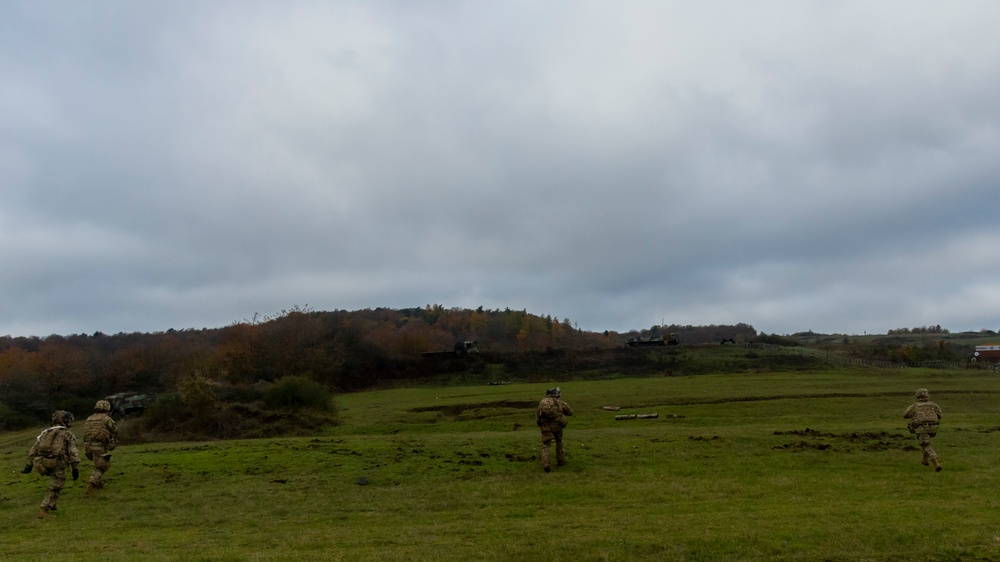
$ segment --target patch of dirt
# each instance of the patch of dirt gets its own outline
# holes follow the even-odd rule
[[[336,449],[332,449],[328,451],[328,454],[336,455],[353,456],[361,456],[361,453],[351,449],[345,448],[340,448]]]
[[[819,450],[827,450],[833,447],[832,445],[825,443],[810,443],[805,441],[801,441],[797,443],[790,443],[782,445],[778,445],[771,448],[774,450],[808,450],[812,449]]]
[[[654,402],[643,402],[628,404],[620,404],[621,409],[638,409],[669,406],[679,406],[736,403],[782,400],[815,399],[864,398],[899,397],[902,404],[912,400],[912,394],[908,392],[875,392],[871,393],[828,393],[804,394],[765,395],[717,398],[681,398],[661,400]],[[935,390],[934,395],[968,394],[987,395],[1000,394],[1000,391],[990,390]],[[1000,431],[998,426],[994,431]]]
[[[536,460],[536,456],[525,456],[508,453],[504,456],[510,461],[515,462],[533,462]]]
[[[876,432],[829,433],[825,433],[807,428],[804,430],[780,431],[775,431],[773,435],[793,435],[811,437],[822,437],[844,439],[853,442],[861,442],[882,439],[908,439],[906,435],[899,433]]]
[[[446,415],[454,416],[458,416],[462,414],[467,410],[486,408],[528,409],[536,409],[539,403],[532,401],[519,401],[503,400],[503,401],[469,404],[464,404],[433,406],[413,408],[408,411],[415,413],[430,412],[436,411]]]
[[[862,432],[840,433],[823,432],[807,428],[803,430],[775,431],[773,435],[807,438],[798,441],[772,447],[775,450],[788,450],[792,451],[813,450],[828,450],[849,452],[856,448],[864,451],[915,450],[910,437],[900,433],[878,432]]]

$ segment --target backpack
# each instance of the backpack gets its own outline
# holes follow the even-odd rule
[[[914,425],[927,424],[936,424],[939,422],[936,409],[932,403],[926,402],[922,402],[915,405]]]
[[[563,413],[558,400],[554,398],[545,398],[539,405],[539,412],[542,419],[546,421],[557,421],[562,417]]]
[[[62,432],[58,431],[62,427],[53,427],[43,431],[37,438],[38,446],[36,451],[39,456],[49,457],[61,452],[61,448],[57,446],[59,436],[61,437]]]

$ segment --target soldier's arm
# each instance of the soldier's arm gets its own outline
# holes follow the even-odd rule
[[[81,459],[76,438],[74,434],[68,431],[67,432],[67,452],[70,462],[74,467],[81,462]]]
[[[110,436],[109,443],[107,444],[110,449],[115,449],[119,444],[119,430],[117,425],[115,421],[109,416],[107,418],[109,424],[109,428]]]
[[[904,412],[903,417],[906,418],[910,418],[914,416],[915,412],[915,405],[911,404],[912,405],[908,406]]]
[[[573,412],[568,403],[564,402],[562,404],[562,410],[565,416],[572,416]]]

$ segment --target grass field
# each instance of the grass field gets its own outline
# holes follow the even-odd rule
[[[541,471],[534,408],[548,384],[401,389],[337,396],[342,423],[306,438],[133,445],[117,449],[105,488],[94,498],[82,494],[91,465],[83,461],[80,481],[67,484],[57,516],[39,521],[34,514],[47,486],[40,476],[19,474],[27,448],[38,431],[0,434],[0,560],[278,560],[525,561],[544,560],[821,561],[1000,560],[1000,501],[996,492],[1000,475],[999,377],[977,373],[909,370],[831,370],[825,371],[626,379],[562,383],[564,397],[577,412],[566,431],[568,464],[546,475]],[[938,474],[919,464],[920,454],[900,415],[921,385],[944,410],[944,421],[935,443],[945,469]],[[658,413],[657,419],[615,421],[615,414]]]

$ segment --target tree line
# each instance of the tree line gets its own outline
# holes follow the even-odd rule
[[[287,377],[311,381],[333,392],[353,391],[435,376],[448,367],[422,358],[421,352],[453,349],[456,341],[476,340],[482,353],[510,364],[518,355],[551,354],[568,350],[599,352],[622,347],[625,337],[678,333],[686,343],[707,343],[733,337],[748,340],[757,335],[752,326],[658,326],[626,333],[580,331],[570,320],[509,309],[499,310],[448,308],[435,304],[420,308],[317,311],[297,306],[270,316],[257,315],[222,328],[141,333],[54,335],[43,337],[0,337],[0,431],[44,421],[57,408],[86,413],[97,399],[116,392],[175,393],[185,389],[191,409],[205,409],[206,394],[240,394],[235,390],[270,384]]]

